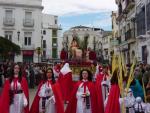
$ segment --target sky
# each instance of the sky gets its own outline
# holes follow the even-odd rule
[[[43,0],[42,4],[44,7],[43,13],[55,15],[59,16],[58,17],[59,24],[61,24],[63,31],[67,30],[72,27],[80,25],[82,25],[90,27],[97,27],[101,28],[105,30],[111,30],[111,11],[116,11],[117,9],[117,7],[115,3],[115,0]]]

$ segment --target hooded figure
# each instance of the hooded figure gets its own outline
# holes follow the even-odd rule
[[[72,91],[73,82],[72,81],[72,71],[69,66],[69,63],[65,63],[65,64],[60,71],[60,74],[58,80],[59,84],[60,84],[63,97],[64,101],[67,102],[69,101],[71,91]]]
[[[101,113],[105,112],[104,111],[104,104],[106,99],[108,95],[110,84],[109,76],[106,65],[102,66],[104,67],[101,66],[97,67],[97,68],[99,72],[99,74],[97,74],[96,79],[96,88],[98,95],[98,101],[101,103],[98,108],[101,110]]]
[[[126,109],[126,113],[135,113],[134,108],[135,100],[135,96],[134,98],[133,93],[131,89],[129,88],[128,92],[125,88],[126,93],[126,97],[122,98],[120,98],[120,104],[122,105],[124,103]]]
[[[135,103],[134,107],[135,109],[135,113],[146,113],[146,108],[147,110],[146,106],[147,107],[145,103],[143,102],[141,97],[137,97]]]
[[[108,98],[106,106],[105,111],[104,113],[120,113],[120,105],[119,101],[120,93],[120,89],[118,83],[118,75],[117,77],[118,73],[118,69],[116,68],[111,79],[111,88],[110,89]]]

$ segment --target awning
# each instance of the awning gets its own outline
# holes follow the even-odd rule
[[[33,56],[34,52],[33,50],[23,50],[22,52],[24,56]]]

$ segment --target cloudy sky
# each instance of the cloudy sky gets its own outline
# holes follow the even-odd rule
[[[115,3],[115,0],[43,0],[43,4],[44,8],[43,12],[49,14],[58,15],[59,17],[59,22],[62,26],[63,29],[66,30],[70,28],[71,27],[79,25],[92,26],[98,27],[102,28],[106,30],[111,30],[111,11],[113,11],[117,10],[117,7]]]

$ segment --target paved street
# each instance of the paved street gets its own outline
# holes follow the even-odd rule
[[[31,105],[35,96],[37,89],[38,88],[33,88],[35,89],[29,89],[29,102],[31,108]]]
[[[33,88],[35,89],[29,89],[29,91],[30,99],[29,97],[30,102],[29,103],[31,108],[31,105],[35,96],[37,89],[38,88]],[[65,103],[64,105],[64,109],[66,109],[67,105]]]
[[[29,89],[29,99],[30,107],[32,103],[36,93],[37,88],[33,88],[35,89]],[[0,88],[0,93],[1,95],[2,88]]]
[[[37,89],[38,88],[33,88],[35,89],[29,89],[29,102],[31,108],[31,105],[35,96]],[[1,93],[2,87],[1,89],[0,87],[0,95]],[[66,108],[66,105],[63,106]]]

